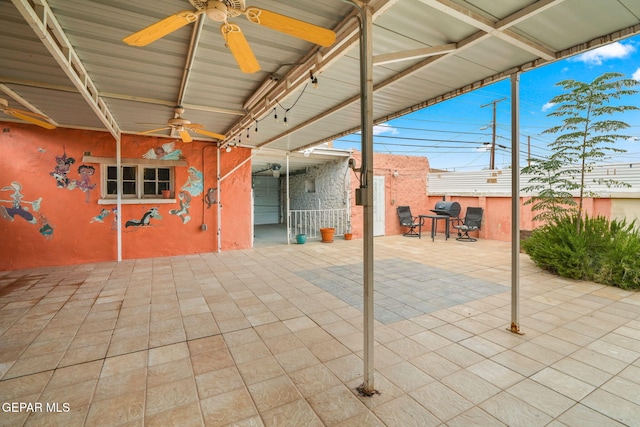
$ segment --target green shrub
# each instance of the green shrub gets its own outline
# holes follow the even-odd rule
[[[564,215],[558,217],[546,225],[533,231],[530,237],[522,243],[522,248],[526,251],[537,266],[564,277],[582,280],[589,280],[626,289],[640,289],[640,233],[635,226],[635,221],[629,224],[624,220],[610,220],[601,216],[580,218],[576,215]]]

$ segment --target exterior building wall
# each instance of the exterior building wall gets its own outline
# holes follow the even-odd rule
[[[195,142],[188,144],[177,141],[174,149],[180,151],[187,166],[175,166],[174,199],[162,200],[153,199],[143,204],[122,204],[122,212],[115,212],[116,204],[98,204],[101,197],[101,165],[83,160],[85,153],[90,152],[92,157],[116,158],[116,143],[110,133],[67,129],[48,130],[27,124],[1,123],[0,144],[0,236],[3,243],[0,247],[0,270],[66,265],[117,260],[117,240],[116,213],[122,217],[122,256],[126,259],[181,255],[217,250],[217,235],[218,221],[216,203],[209,208],[205,201],[207,190],[218,186],[216,176],[223,176],[250,156],[250,150],[238,148],[221,154],[221,171],[216,170],[217,147],[209,143]],[[221,245],[223,250],[247,248],[251,246],[251,184],[250,161],[221,181]],[[134,135],[122,135],[122,158],[142,159],[147,152],[174,140]],[[140,220],[148,210],[156,208],[160,218],[153,218],[145,226],[125,226],[128,220]],[[58,162],[65,158],[69,168],[66,178],[56,178]],[[95,173],[83,181],[78,168],[82,166],[93,166]],[[192,183],[193,170],[201,174],[200,191]],[[186,197],[178,197],[190,191],[188,207]],[[18,203],[19,209],[11,208]]]
[[[351,177],[350,175],[351,171],[348,167],[346,160],[336,160],[327,163],[312,167],[307,168],[306,173],[293,175],[289,178],[290,209],[294,210],[307,209],[311,210],[328,209],[342,209],[347,207],[348,201],[348,192],[350,185]]]
[[[460,203],[461,207],[460,218],[464,218],[467,207],[482,207],[484,210],[481,230],[474,233],[478,238],[503,241],[510,241],[512,220],[511,209],[511,197],[505,196],[446,196],[446,200]],[[615,218],[611,211],[611,199],[584,199],[584,211],[591,216],[601,215],[610,218]],[[528,197],[521,197],[520,202],[520,230],[532,230],[542,225],[542,222],[533,220],[535,214],[531,209],[531,205],[524,204]],[[430,207],[438,201],[442,200],[442,196],[428,196]],[[430,224],[426,223],[426,229],[430,231]]]
[[[405,205],[410,206],[413,216],[425,213],[430,209],[427,196],[427,176],[429,169],[429,163],[427,157],[397,155],[374,153],[373,158],[373,176],[385,176],[385,235],[401,234],[406,230],[400,226],[398,216],[396,211],[397,207]],[[349,194],[351,206],[351,212],[352,230],[355,237],[361,238],[363,234],[363,207],[355,205],[355,191],[359,186],[359,180],[354,178],[351,182],[351,190]],[[361,152],[354,150],[353,157],[357,162],[357,167],[361,167]],[[397,170],[397,176],[393,175]]]

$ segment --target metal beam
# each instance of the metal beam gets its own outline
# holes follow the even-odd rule
[[[71,81],[114,138],[119,141],[121,131],[112,114],[103,100],[85,68],[49,6],[45,0],[35,0],[31,3],[27,0],[11,0],[14,5]]]
[[[450,43],[443,45],[423,48],[399,52],[377,55],[373,57],[373,65],[381,65],[391,63],[437,55],[454,51],[458,46],[454,43]]]

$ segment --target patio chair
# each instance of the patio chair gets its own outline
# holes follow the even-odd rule
[[[474,242],[478,239],[469,236],[469,231],[477,231],[481,229],[481,225],[483,217],[483,208],[477,207],[467,207],[465,216],[463,220],[458,220],[458,224],[453,224],[454,228],[458,229],[458,237],[455,239],[459,241]]]
[[[399,218],[400,224],[402,227],[406,227],[409,229],[403,233],[403,236],[412,237],[420,237],[420,233],[416,231],[416,228],[421,227],[422,223],[418,217],[412,216],[409,206],[398,206],[397,211]]]

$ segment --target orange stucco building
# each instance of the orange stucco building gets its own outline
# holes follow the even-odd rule
[[[133,194],[122,195],[122,212],[117,212],[113,183],[114,177],[105,175],[115,172],[116,143],[110,133],[68,129],[47,130],[31,125],[1,122],[0,153],[3,165],[0,169],[0,270],[5,270],[117,260],[117,238],[116,215],[120,215],[122,224],[122,259],[178,255],[217,251],[218,210],[214,200],[206,199],[207,190],[220,188],[221,209],[220,242],[222,250],[248,248],[251,244],[251,177],[250,162],[243,163],[250,155],[250,149],[236,148],[229,153],[222,151],[218,171],[217,147],[211,143],[195,142],[187,144],[162,138],[128,135],[122,135],[121,156],[127,174],[144,169],[145,174],[157,172],[157,176],[123,176]],[[171,194],[169,199],[163,199],[159,189],[169,185]],[[225,180],[218,182],[218,176],[226,176]]]

